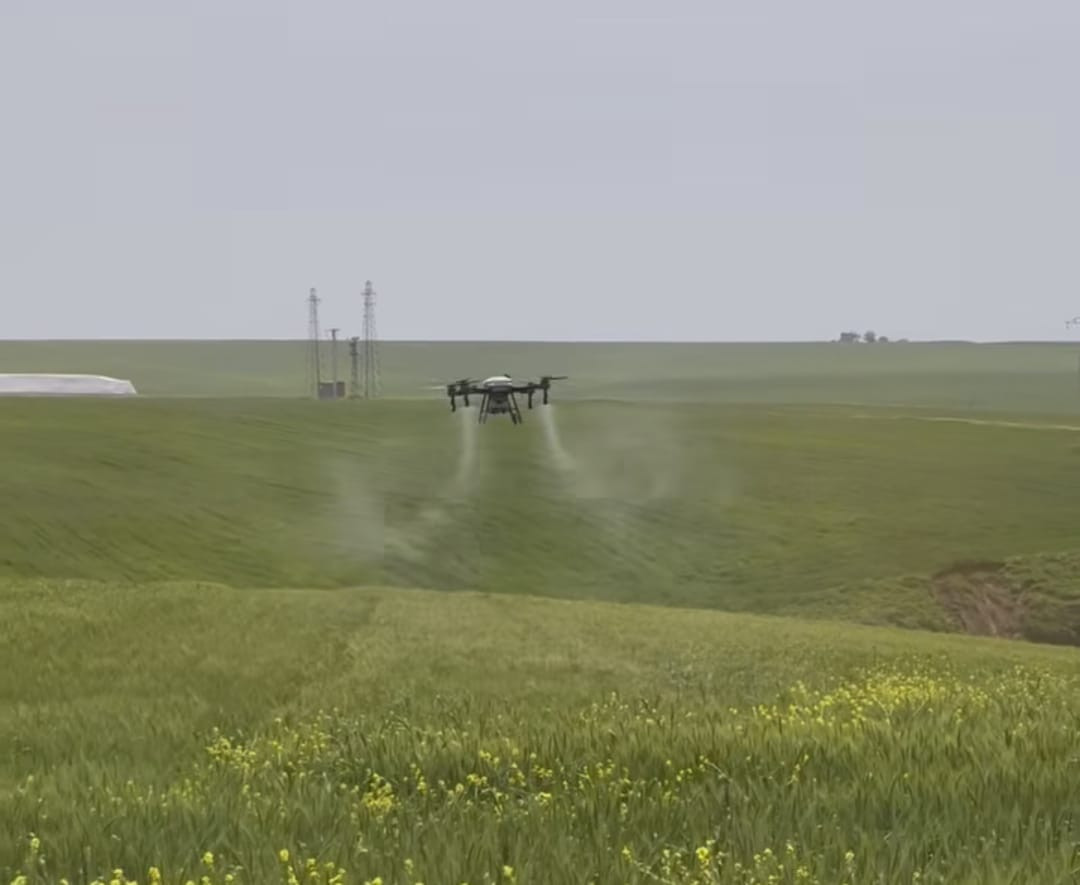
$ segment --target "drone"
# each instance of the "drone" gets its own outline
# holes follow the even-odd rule
[[[457,398],[461,397],[465,407],[469,407],[469,396],[481,396],[478,423],[485,424],[489,415],[508,414],[515,425],[523,422],[516,394],[526,394],[528,408],[532,410],[534,393],[541,392],[543,405],[549,404],[549,392],[552,380],[565,380],[568,376],[544,375],[537,381],[515,383],[509,373],[490,377],[481,381],[466,378],[450,382],[444,386],[454,413],[457,409]]]

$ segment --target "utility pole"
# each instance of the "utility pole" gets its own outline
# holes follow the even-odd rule
[[[349,399],[355,399],[359,398],[359,344],[360,338],[356,336],[349,338],[350,370]]]
[[[1080,324],[1080,315],[1069,320],[1067,320],[1065,324],[1067,329],[1073,326]],[[1080,357],[1078,357],[1078,379],[1080,379]]]
[[[340,330],[339,328],[332,328],[329,333],[331,338],[331,359],[332,369],[333,389],[332,398],[337,399],[338,383],[337,341],[337,335]]]

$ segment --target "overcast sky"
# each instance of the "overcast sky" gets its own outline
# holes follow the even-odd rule
[[[908,0],[901,2],[546,0],[531,3],[428,0],[0,0],[0,337],[303,337],[309,286],[323,296],[322,323],[359,335],[363,280],[376,284],[379,336],[389,339],[798,340],[831,338],[847,328],[915,338],[1065,338],[1064,320],[1080,312],[1078,276],[1080,7],[1074,0]]]

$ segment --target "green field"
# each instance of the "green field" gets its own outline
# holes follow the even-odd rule
[[[422,387],[437,381],[509,372],[516,377],[563,374],[572,376],[560,389],[560,398],[670,399],[740,403],[800,403],[851,402],[885,405],[922,405],[946,408],[1080,414],[1080,346],[1067,343],[1002,344],[896,343],[869,346],[826,343],[758,344],[436,342],[382,342],[378,352],[383,393],[396,397],[435,396]],[[306,346],[303,342],[217,341],[26,342],[0,342],[0,372],[75,372],[128,377],[147,396],[293,397],[306,395]],[[348,345],[339,341],[339,376],[348,379]],[[323,350],[324,373],[330,377],[329,344]]]
[[[1071,882],[1080,868],[1074,749],[1080,706],[1080,547],[1075,538],[1080,441],[1075,350],[1064,345],[527,345],[385,345],[384,400],[317,404],[287,390],[303,384],[303,349],[277,344],[25,344],[0,346],[0,371],[85,371],[131,377],[146,396],[128,401],[0,399],[0,456],[5,467],[0,538],[0,881],[103,883],[204,881],[345,883],[644,882]],[[481,427],[420,387],[441,377],[506,370],[573,375],[553,408]]]

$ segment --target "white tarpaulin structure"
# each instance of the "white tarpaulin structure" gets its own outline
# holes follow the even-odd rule
[[[79,374],[0,374],[0,396],[135,396],[136,391],[131,381],[102,376]]]

